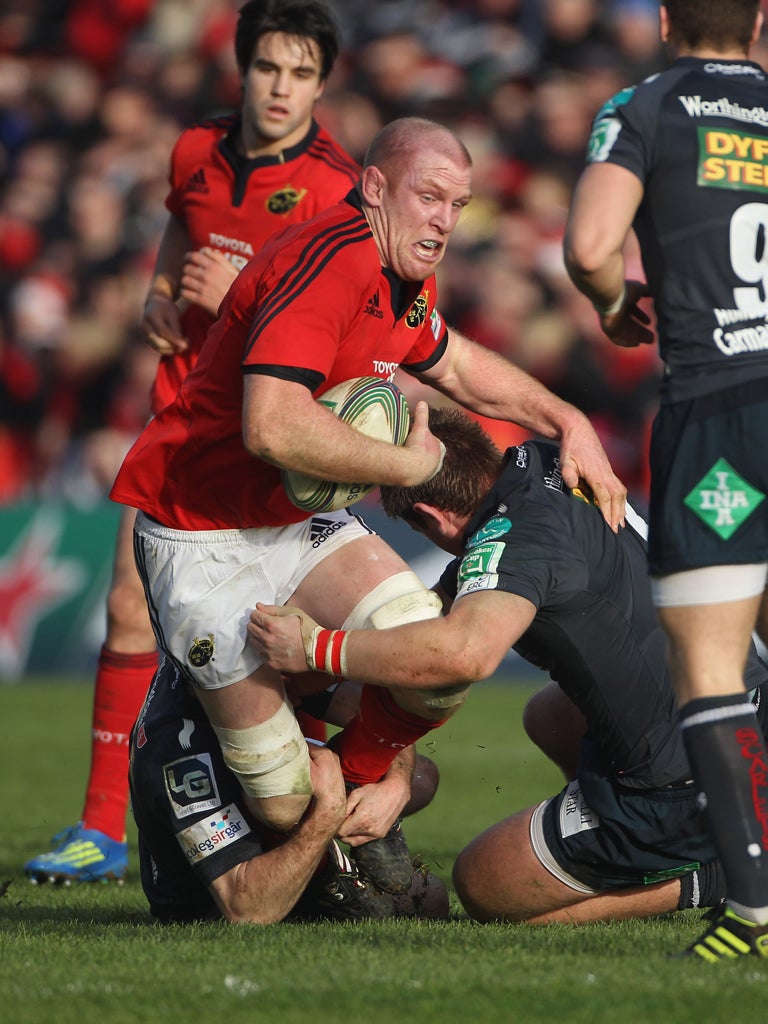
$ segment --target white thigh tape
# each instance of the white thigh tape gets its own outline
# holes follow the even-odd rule
[[[213,726],[219,740],[225,763],[238,778],[245,792],[255,799],[289,795],[311,795],[310,762],[307,745],[291,707],[285,702],[272,718],[259,725],[237,730]]]
[[[434,591],[427,589],[417,575],[411,571],[403,571],[383,582],[361,601],[348,617],[343,626],[345,630],[360,628],[384,629],[413,622],[439,618],[442,613],[442,601]],[[419,695],[425,706],[431,709],[448,709],[463,704],[469,687],[462,685],[433,690],[420,690],[411,692]]]
[[[442,602],[434,591],[428,590],[414,572],[407,570],[390,577],[381,583],[362,599],[345,620],[342,626],[344,630],[371,628],[381,629],[405,623],[440,617]]]

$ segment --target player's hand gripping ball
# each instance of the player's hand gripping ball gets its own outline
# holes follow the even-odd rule
[[[321,395],[317,400],[350,426],[369,437],[399,445],[404,443],[410,428],[410,415],[406,398],[395,384],[375,377],[358,377],[339,383]],[[322,481],[291,470],[283,470],[282,475],[283,485],[290,499],[298,508],[313,513],[335,511],[352,505],[375,488],[376,484],[369,484]]]

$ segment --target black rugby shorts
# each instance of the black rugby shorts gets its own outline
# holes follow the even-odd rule
[[[768,436],[768,379],[686,401],[661,406],[654,425],[651,443],[651,495],[649,517],[649,570],[653,576],[710,566],[768,562],[768,456],[765,449]]]

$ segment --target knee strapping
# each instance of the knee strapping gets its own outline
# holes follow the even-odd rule
[[[358,603],[343,624],[342,629],[346,630],[367,628],[384,629],[413,622],[439,618],[442,613],[442,601],[434,591],[427,589],[415,573],[408,570],[394,575],[381,583]],[[412,690],[412,694],[420,697],[424,705],[432,709],[450,709],[464,702],[469,686],[461,685],[435,690]]]
[[[245,792],[255,799],[291,795],[311,795],[310,761],[306,743],[291,707],[285,702],[275,715],[265,722],[248,728],[236,730],[213,726],[219,740],[225,764],[237,777]]]
[[[342,626],[344,630],[371,628],[382,629],[398,625],[440,617],[443,603],[435,592],[427,589],[415,573],[408,570],[396,574],[383,581],[361,600],[348,616]]]

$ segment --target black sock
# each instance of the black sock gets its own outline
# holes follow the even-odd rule
[[[760,908],[768,906],[768,757],[764,740],[757,726],[754,709],[745,692],[721,697],[698,698],[686,704],[681,713],[683,736],[696,785],[705,798],[706,816],[726,880],[728,897],[746,907]]]
[[[680,877],[681,890],[677,909],[707,908],[715,906],[722,902],[726,895],[726,889],[725,878],[719,861],[716,860],[702,866],[696,870]]]

